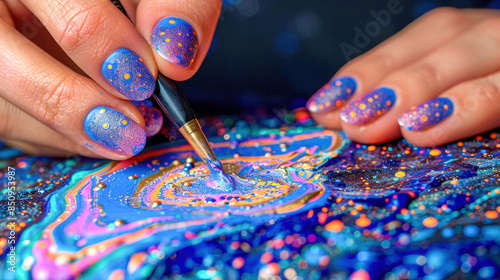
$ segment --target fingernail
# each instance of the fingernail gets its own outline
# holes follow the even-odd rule
[[[196,33],[190,24],[186,21],[180,18],[174,17],[167,17],[160,20],[153,29],[152,34],[152,42],[160,56],[170,62],[183,67],[188,68],[193,62],[198,49],[198,41]]]
[[[334,110],[339,108],[353,95],[355,91],[357,86],[356,81],[352,78],[347,76],[334,79],[325,85],[316,92],[310,99],[307,103],[307,108],[312,112],[322,112]]]
[[[449,98],[443,97],[438,97],[417,106],[413,106],[409,111],[398,117],[398,122],[400,126],[408,130],[420,131],[436,124],[440,122],[446,118],[452,113],[453,109],[453,104]]]
[[[120,93],[131,100],[143,100],[149,98],[153,93],[155,86],[155,82],[153,77],[141,58],[128,49],[123,48],[115,51],[102,63],[102,72],[107,81]]]
[[[146,142],[146,136],[144,130],[136,123],[132,121],[125,115],[120,112],[102,105],[91,110],[87,115],[84,122],[85,130],[89,137],[98,143],[117,153],[125,155],[135,155],[141,151],[144,147]]]
[[[153,103],[149,100],[142,101],[134,101],[132,102],[139,110],[143,116],[145,121],[145,132],[147,137],[151,137],[157,134],[161,130],[163,123],[163,116],[160,110],[154,107],[153,108]]]
[[[350,124],[358,125],[362,125],[370,122],[376,119],[382,115],[390,109],[393,105],[396,99],[394,91],[388,88],[379,88],[358,99],[353,103],[348,106],[341,111],[340,116],[343,121]]]

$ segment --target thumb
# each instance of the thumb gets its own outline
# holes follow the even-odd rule
[[[202,1],[198,0],[142,0],[137,7],[136,21],[139,32],[148,40],[154,51],[159,70],[165,75],[172,79],[179,81],[185,80],[194,75],[199,68],[209,49],[214,33],[220,13],[222,2],[219,0]]]

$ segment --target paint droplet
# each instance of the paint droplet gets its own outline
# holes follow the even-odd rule
[[[118,219],[114,221],[114,224],[116,227],[121,226],[126,224],[124,220],[122,219]]]
[[[401,178],[405,176],[406,175],[405,172],[401,171],[398,171],[395,175],[396,177]]]
[[[342,221],[338,220],[334,220],[325,225],[325,230],[330,232],[334,232],[337,233],[342,231],[344,227],[344,223]]]
[[[430,155],[433,156],[437,156],[441,154],[441,151],[438,149],[433,149],[430,151]]]
[[[433,217],[429,217],[423,220],[423,224],[425,227],[432,228],[436,226],[437,226],[438,222],[439,221],[435,218]]]
[[[366,227],[370,225],[371,224],[371,220],[368,218],[363,214],[362,213],[361,217],[356,220],[356,225],[360,227]]]
[[[494,219],[498,218],[498,213],[496,211],[488,210],[490,211],[486,211],[485,216],[486,218],[490,219]]]

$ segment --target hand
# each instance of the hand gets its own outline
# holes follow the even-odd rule
[[[392,140],[402,136],[414,145],[425,147],[437,146],[489,131],[500,126],[500,12],[493,10],[461,10],[450,8],[440,8],[426,14],[397,34],[372,50],[350,62],[341,69],[330,82],[318,91],[308,102],[308,107],[316,121],[328,128],[343,129],[351,139],[359,142],[376,144]]]
[[[143,107],[148,103],[141,103],[139,111],[129,100],[144,100],[153,93],[158,69],[164,74],[175,80],[184,80],[189,78],[197,71],[209,48],[221,8],[221,1],[175,0],[121,0],[136,26],[108,0],[78,0],[66,1],[44,0],[0,0],[0,136],[1,140],[33,152],[55,155],[79,154],[92,157],[101,157],[119,160],[126,159],[143,149],[146,139]]]

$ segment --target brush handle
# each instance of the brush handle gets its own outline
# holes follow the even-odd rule
[[[197,118],[194,113],[186,98],[180,89],[176,82],[166,77],[160,73],[158,73],[158,86],[153,94],[153,96],[164,112],[171,121],[178,129],[190,121]]]

